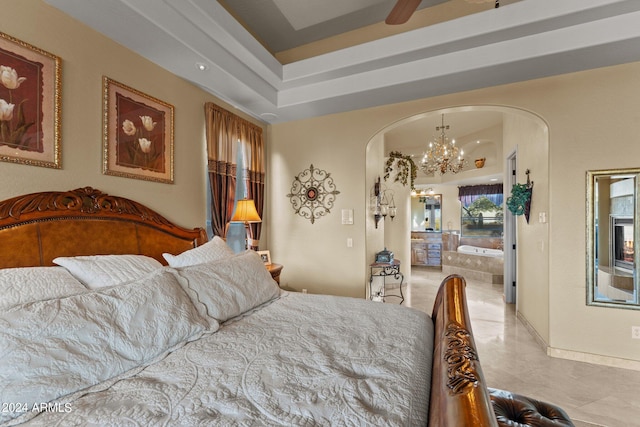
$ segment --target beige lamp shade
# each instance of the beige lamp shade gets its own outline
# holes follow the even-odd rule
[[[230,222],[254,223],[261,222],[261,218],[257,212],[255,205],[254,200],[250,199],[242,199],[237,202],[235,210]]]

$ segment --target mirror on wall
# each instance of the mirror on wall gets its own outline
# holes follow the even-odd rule
[[[417,231],[442,232],[442,194],[422,194],[420,195],[411,196],[411,227],[412,231]]]
[[[639,259],[640,227],[637,215],[639,211],[638,192],[640,169],[620,169],[616,170],[587,171],[587,304],[593,305],[640,309],[639,287],[637,269]]]

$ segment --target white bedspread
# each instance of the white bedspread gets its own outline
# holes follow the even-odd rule
[[[433,334],[432,321],[423,313],[403,307],[349,298],[284,293],[281,297],[222,325],[219,330],[189,343],[130,377],[121,379],[106,389],[88,393],[78,397],[66,406],[42,413],[25,424],[32,426],[204,426],[426,426]]]

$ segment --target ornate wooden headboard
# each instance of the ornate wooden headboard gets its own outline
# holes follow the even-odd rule
[[[177,226],[156,212],[137,202],[125,198],[109,195],[90,187],[85,187],[65,192],[39,192],[16,197],[0,202],[0,268],[36,266],[50,266],[54,257],[63,256],[114,254],[145,254],[165,263],[161,253],[167,252],[175,254],[202,244],[208,240],[203,228],[188,229]]]

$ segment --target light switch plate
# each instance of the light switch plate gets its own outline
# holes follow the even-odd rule
[[[342,209],[342,224],[345,225],[353,225],[354,221],[354,213],[353,209]]]

